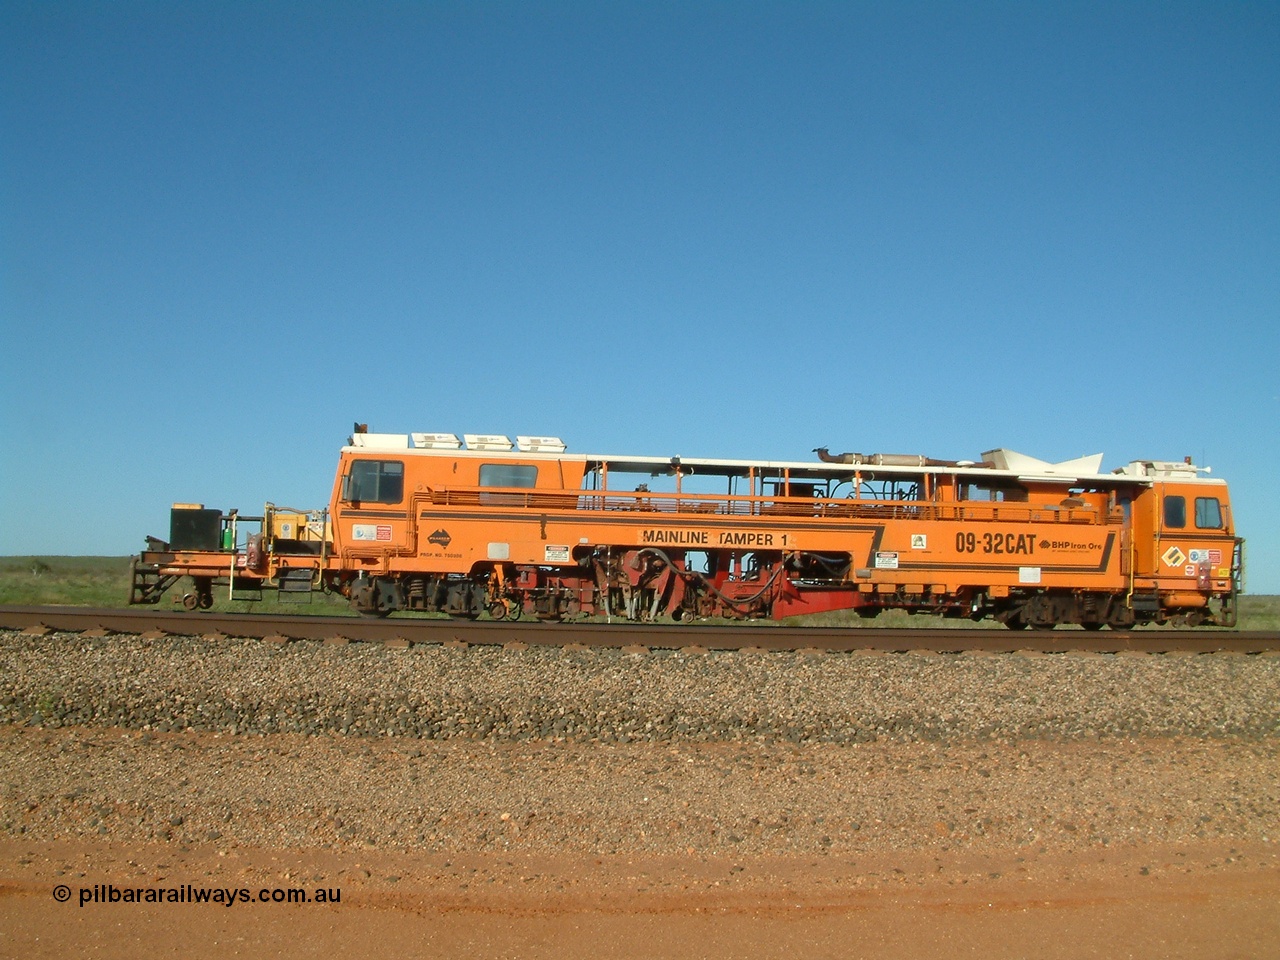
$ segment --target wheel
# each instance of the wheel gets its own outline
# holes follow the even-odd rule
[[[489,605],[488,610],[490,617],[494,620],[505,620],[508,614],[507,605],[504,601],[496,600]]]
[[[1102,629],[1104,625],[1103,623],[1094,621],[1095,622],[1086,622],[1080,625],[1087,631],[1098,631]]]
[[[199,599],[196,594],[185,594],[182,599],[182,606],[188,611],[195,611],[198,607],[199,603]]]

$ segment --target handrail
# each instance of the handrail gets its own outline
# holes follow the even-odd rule
[[[609,513],[639,512],[677,516],[691,519],[697,516],[718,517],[778,517],[815,519],[909,519],[939,521],[972,521],[1058,523],[1078,525],[1123,525],[1123,512],[1119,509],[1108,512],[1086,503],[1069,505],[971,501],[948,502],[892,500],[799,498],[643,491],[561,491],[524,488],[472,487],[434,488],[413,498],[414,511],[429,503],[432,507],[489,507],[522,511],[545,511]]]

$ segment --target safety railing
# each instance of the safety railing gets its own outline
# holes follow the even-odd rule
[[[964,501],[950,502],[849,499],[795,498],[638,491],[623,492],[603,491],[590,492],[532,490],[521,488],[449,488],[432,490],[426,498],[433,507],[494,507],[506,510],[550,512],[649,513],[686,517],[705,516],[805,519],[835,519],[951,521],[1053,523],[1090,525],[1123,523],[1123,515],[1119,509],[1109,512],[1087,503],[1037,503]]]

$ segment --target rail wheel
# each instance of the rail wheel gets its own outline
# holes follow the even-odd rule
[[[211,609],[214,602],[212,577],[193,577],[193,592],[183,596],[182,602],[185,609],[189,611]]]

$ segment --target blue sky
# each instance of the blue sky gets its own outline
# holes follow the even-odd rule
[[[6,440],[0,464],[0,554],[128,554],[165,529],[172,500],[253,511],[265,500],[307,508],[327,502],[337,450],[357,419],[377,430],[561,435],[575,452],[806,459],[814,447],[967,459],[1001,445],[1054,461],[1103,450],[1107,470],[1136,458],[1195,459],[1232,483],[1238,529],[1249,539],[1249,590],[1280,594],[1280,439],[1280,7],[1273,3],[135,3],[7,2],[0,10],[0,408]]]

